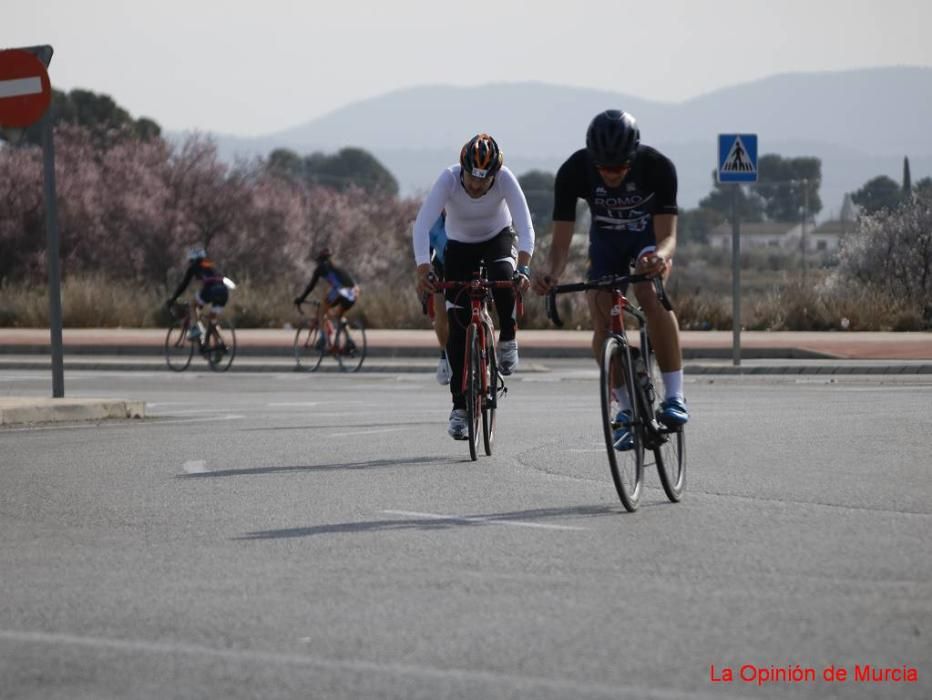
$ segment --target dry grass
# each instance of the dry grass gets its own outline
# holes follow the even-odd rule
[[[815,274],[809,276],[821,280],[816,284],[802,284],[801,279],[771,285],[768,289],[743,292],[742,325],[749,330],[832,330],[847,325],[850,330],[871,331],[910,331],[932,329],[932,320],[919,301],[897,299],[852,285],[840,285]],[[64,327],[162,327],[169,320],[163,306],[168,290],[109,281],[97,276],[68,278],[62,285]],[[244,280],[231,294],[229,306],[238,327],[279,328],[301,320],[291,302],[297,290],[290,282],[260,285]],[[353,313],[373,328],[431,328],[411,285],[404,288],[365,286]],[[691,330],[730,330],[732,322],[731,294],[674,283],[668,288],[682,329]],[[0,287],[0,327],[48,327],[48,297],[46,288],[6,283]],[[559,297],[560,313],[566,328],[589,328],[589,317],[584,294]],[[532,293],[525,298],[525,315],[518,322],[521,328],[553,328],[545,316],[543,300]]]

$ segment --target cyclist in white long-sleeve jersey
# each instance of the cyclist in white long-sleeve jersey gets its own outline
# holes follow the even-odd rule
[[[460,162],[442,171],[421,207],[415,222],[413,238],[418,292],[434,291],[431,273],[429,232],[442,210],[446,211],[447,244],[444,263],[446,280],[470,280],[483,264],[490,280],[516,280],[521,290],[527,289],[535,236],[527,201],[515,176],[504,164],[503,154],[493,138],[484,132],[473,137],[461,149]],[[465,329],[469,323],[470,305],[454,290],[446,290],[446,302],[449,324],[447,354],[454,380],[450,382],[453,409],[450,415],[448,432],[455,439],[467,439],[465,402],[460,381],[465,345]],[[501,328],[499,338],[499,368],[502,374],[511,374],[518,366],[514,290],[496,289],[493,294]]]

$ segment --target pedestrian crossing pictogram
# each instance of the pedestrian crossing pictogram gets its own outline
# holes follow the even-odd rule
[[[718,182],[757,182],[757,134],[720,134],[719,139]]]

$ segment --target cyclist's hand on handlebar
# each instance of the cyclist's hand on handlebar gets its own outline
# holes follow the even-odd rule
[[[665,257],[654,252],[649,252],[640,257],[637,261],[635,273],[652,276],[664,274],[667,268],[668,262]]]
[[[553,286],[557,285],[558,278],[549,273],[538,270],[532,273],[531,286],[536,293],[540,295],[547,294]]]
[[[416,276],[416,281],[417,291],[419,295],[428,292],[437,292],[435,285],[437,279],[430,264],[426,263],[417,267]]]
[[[526,267],[522,268],[520,267],[514,271],[513,282],[517,291],[523,293],[530,287],[529,272]]]

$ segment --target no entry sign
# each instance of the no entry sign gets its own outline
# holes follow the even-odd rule
[[[0,50],[0,126],[10,128],[24,128],[32,125],[39,121],[50,104],[52,95],[51,87],[46,68],[38,57],[28,51],[19,49]]]

